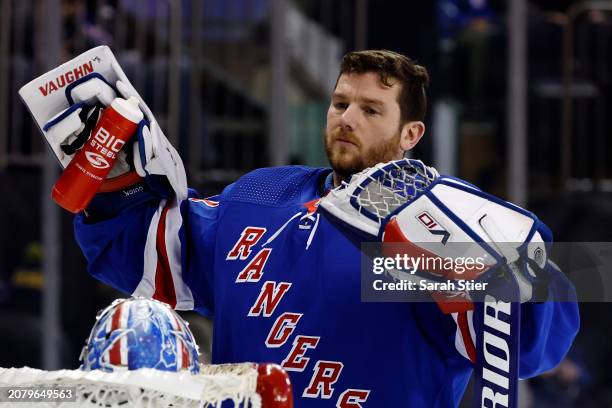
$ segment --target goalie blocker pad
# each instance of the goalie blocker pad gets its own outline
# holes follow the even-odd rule
[[[150,110],[129,81],[109,47],[105,46],[100,46],[91,49],[68,61],[54,69],[36,78],[25,85],[19,90],[19,94],[35,121],[40,131],[58,159],[64,155],[58,144],[52,145],[49,141],[50,136],[47,131],[43,129],[45,124],[51,120],[54,116],[68,108],[72,99],[67,92],[75,82],[84,77],[92,74],[102,78],[112,86],[119,80],[130,90],[130,94],[136,96],[139,100],[139,108],[143,110],[146,117],[153,117]],[[59,162],[64,167],[66,163]]]
[[[140,123],[136,135],[133,139],[132,152],[124,151],[127,156],[122,169],[117,166],[123,162],[118,159],[99,192],[114,192],[133,186],[143,177],[151,191],[163,198],[174,196],[183,201],[187,196],[186,175],[182,161],[176,150],[166,138],[150,109],[129,81],[109,47],[100,46],[91,49],[26,84],[19,90],[19,94],[32,115],[44,138],[63,168],[68,164],[75,149],[70,149],[78,140],[77,133],[86,133],[87,124],[94,115],[89,113],[88,109],[98,106],[105,106],[117,95],[125,98],[136,97],[139,102],[139,107],[146,119]],[[118,167],[117,175],[111,174]]]

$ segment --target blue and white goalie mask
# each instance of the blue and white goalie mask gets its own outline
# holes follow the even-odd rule
[[[148,368],[172,372],[187,371],[194,373],[199,373],[198,349],[188,325],[178,314],[167,305],[158,301],[142,298],[132,298],[128,299],[118,299],[100,313],[80,357],[82,370],[93,370],[97,369],[106,371],[129,370]]]

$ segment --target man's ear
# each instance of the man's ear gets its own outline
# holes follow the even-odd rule
[[[412,149],[418,143],[425,132],[425,124],[420,121],[410,121],[405,123],[402,127],[400,134],[400,146],[403,151],[407,151]]]

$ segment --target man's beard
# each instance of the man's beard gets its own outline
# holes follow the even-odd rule
[[[383,141],[364,151],[362,145],[352,132],[342,131],[340,127],[333,129],[330,133],[325,132],[324,136],[325,148],[328,159],[333,170],[340,178],[346,180],[352,175],[381,162],[387,162],[398,158],[400,135],[399,131],[394,137],[387,141]],[[334,145],[334,141],[341,139],[355,144],[355,146]]]

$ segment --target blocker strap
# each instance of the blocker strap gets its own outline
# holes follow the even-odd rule
[[[60,146],[63,152],[68,155],[72,155],[86,143],[91,133],[94,129],[97,123],[102,107],[103,106],[99,104],[88,110],[84,109],[78,114],[85,126],[81,132],[77,135],[76,139],[69,144],[65,144]]]

